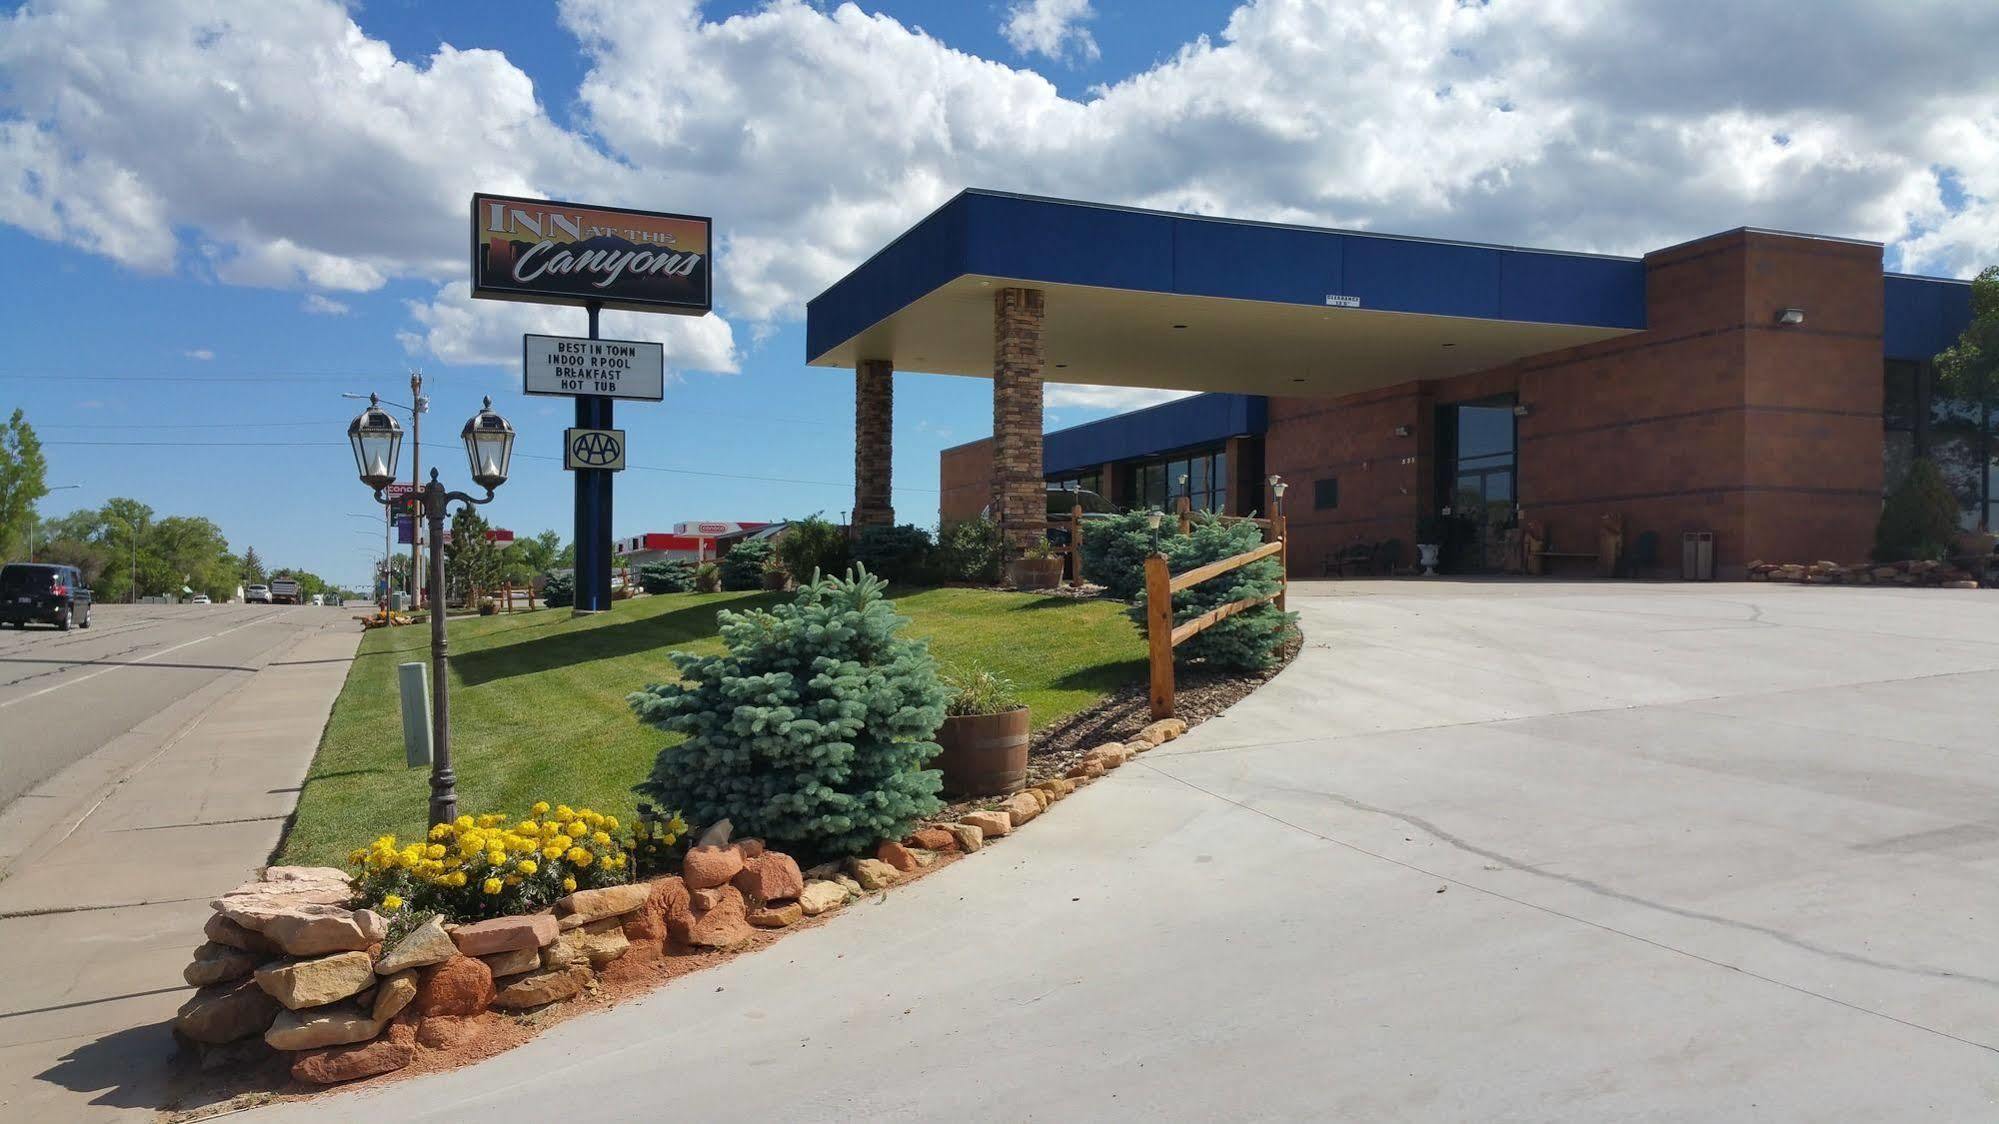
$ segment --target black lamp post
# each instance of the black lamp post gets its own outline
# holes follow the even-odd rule
[[[448,505],[454,502],[470,507],[491,502],[495,490],[507,479],[515,433],[509,422],[492,410],[489,397],[461,431],[473,481],[486,491],[482,498],[444,488],[435,469],[414,498],[427,525],[433,549],[429,559],[429,589],[431,619],[433,768],[431,777],[430,824],[450,822],[457,814],[454,771],[451,763],[445,622],[443,528]],[[370,406],[354,419],[348,431],[361,481],[372,489],[378,502],[389,503],[382,490],[395,481],[397,460],[402,438],[402,427],[371,394]]]

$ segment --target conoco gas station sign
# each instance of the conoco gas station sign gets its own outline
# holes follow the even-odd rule
[[[483,298],[700,315],[712,309],[712,232],[710,220],[694,216],[477,194],[472,207],[472,296]]]

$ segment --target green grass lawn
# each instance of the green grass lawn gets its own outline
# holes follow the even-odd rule
[[[718,653],[715,614],[720,609],[769,605],[785,595],[765,593],[664,594],[616,603],[611,612],[575,619],[564,609],[449,620],[453,751],[461,813],[500,811],[521,815],[537,799],[590,807],[630,823],[636,801],[629,788],[649,773],[654,756],[669,736],[637,723],[623,701],[628,693],[674,676],[668,650]],[[1119,604],[970,589],[897,590],[894,602],[946,669],[977,663],[1007,676],[1021,689],[1038,727],[1088,708],[1114,687],[1144,678],[1144,644]],[[415,626],[368,632],[334,708],[279,857],[285,863],[341,865],[349,851],[387,830],[407,839],[426,826],[429,771],[404,765],[395,666],[428,659],[429,629]]]

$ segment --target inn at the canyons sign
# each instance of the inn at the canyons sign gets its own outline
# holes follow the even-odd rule
[[[476,194],[472,203],[472,288],[474,297],[698,315],[712,310],[712,232],[710,220],[693,216]]]

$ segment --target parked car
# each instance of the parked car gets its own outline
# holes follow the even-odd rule
[[[191,604],[207,605],[212,603],[211,598],[205,594],[195,594],[190,601]]]
[[[314,606],[323,606],[325,602],[324,594],[313,594],[311,597],[311,604]]]
[[[31,622],[51,624],[66,632],[73,624],[80,628],[89,628],[92,596],[77,568],[67,565],[27,563],[10,563],[0,568],[0,621],[21,629]]]
[[[245,587],[245,603],[257,603],[272,604],[272,596],[269,586],[261,584],[255,584]]]

